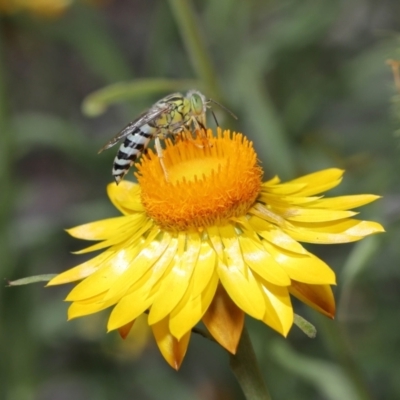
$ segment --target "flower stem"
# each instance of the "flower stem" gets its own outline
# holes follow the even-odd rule
[[[190,0],[169,0],[170,7],[174,16],[187,51],[193,68],[198,78],[206,85],[208,92],[218,98],[220,93],[218,86],[217,80],[211,60],[207,52],[206,47],[199,30],[199,25],[196,19],[193,7]]]
[[[248,332],[245,326],[244,326],[239,344],[235,355],[230,354],[230,366],[240,385],[244,393],[247,400],[272,400],[269,394],[265,383],[262,376]]]

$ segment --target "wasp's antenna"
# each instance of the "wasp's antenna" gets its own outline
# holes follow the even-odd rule
[[[219,126],[219,124],[214,112],[213,111],[212,109],[211,111],[212,115],[215,122],[217,126],[218,128]]]
[[[212,99],[209,99],[208,101],[218,105],[220,107],[231,115],[234,119],[238,120],[238,117],[230,110],[226,107],[224,106],[220,103]],[[215,115],[214,118],[215,120]],[[218,126],[218,123],[217,124]]]

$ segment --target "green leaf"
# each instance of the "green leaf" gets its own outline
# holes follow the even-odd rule
[[[29,277],[22,278],[14,281],[9,281],[7,282],[9,287],[12,286],[17,286],[30,284],[40,282],[48,282],[58,274],[43,274],[41,275],[37,275]]]
[[[317,331],[314,325],[313,325],[302,317],[296,314],[294,316],[294,324],[301,330],[310,338],[314,339],[316,337]]]
[[[85,98],[82,105],[82,111],[86,116],[95,117],[104,113],[109,105],[124,101],[151,95],[172,92],[178,90],[187,90],[197,88],[200,86],[199,82],[194,80],[181,80],[163,79],[146,79],[136,80],[129,82],[122,82],[107,86],[99,90],[92,93]]]

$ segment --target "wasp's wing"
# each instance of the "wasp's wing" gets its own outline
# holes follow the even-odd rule
[[[146,124],[150,122],[162,114],[169,111],[168,110],[172,107],[168,104],[164,102],[162,107],[158,106],[157,102],[156,105],[150,109],[144,112],[137,118],[122,129],[119,133],[100,149],[98,153],[99,153],[112,147],[118,142],[122,139],[133,133],[137,129]]]

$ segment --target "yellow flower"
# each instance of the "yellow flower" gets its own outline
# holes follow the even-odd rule
[[[55,277],[48,285],[53,285],[82,280],[69,294],[66,300],[72,302],[68,314],[70,319],[90,314],[114,306],[108,321],[108,330],[119,329],[122,336],[126,336],[134,320],[143,313],[148,312],[148,321],[162,354],[171,366],[178,369],[186,353],[192,329],[201,319],[215,340],[230,352],[235,353],[243,326],[245,313],[262,321],[283,335],[287,335],[293,323],[292,295],[329,317],[334,317],[335,305],[330,285],[335,284],[335,274],[324,262],[305,249],[299,242],[327,244],[357,241],[368,235],[384,231],[380,224],[351,218],[357,213],[348,210],[374,201],[378,196],[364,195],[323,198],[319,194],[339,185],[344,171],[337,169],[327,169],[284,183],[276,177],[262,183],[262,172],[252,145],[243,135],[219,130],[215,138],[209,130],[206,137],[180,141],[174,144],[168,142],[163,156],[169,179],[164,178],[158,157],[151,151],[142,159],[137,176],[139,185],[126,181],[108,186],[109,197],[122,216],[82,225],[67,231],[73,236],[81,239],[101,241],[77,253],[105,250],[92,259]]]

